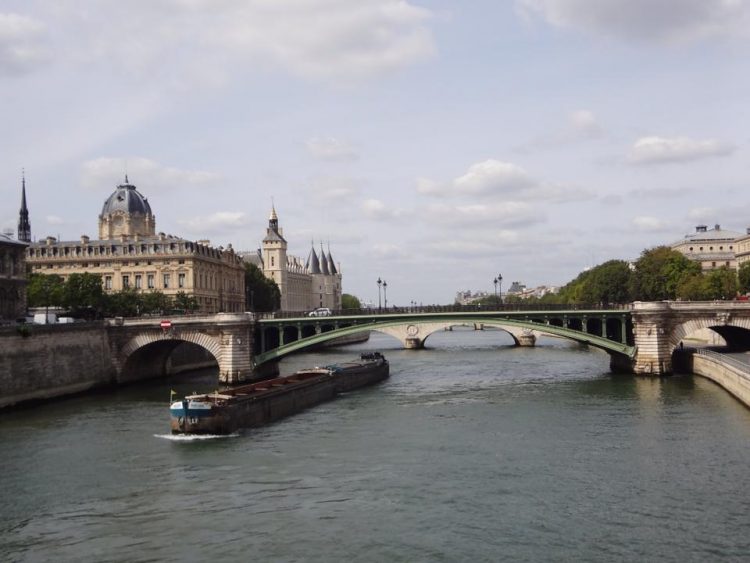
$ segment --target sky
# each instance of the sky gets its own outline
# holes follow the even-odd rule
[[[157,231],[247,251],[260,247],[273,201],[291,254],[307,258],[311,244],[329,249],[343,272],[343,291],[377,304],[377,278],[388,281],[388,304],[452,303],[458,290],[494,291],[493,280],[500,273],[503,292],[515,280],[530,286],[565,284],[584,269],[611,259],[635,260],[643,249],[679,240],[701,223],[743,232],[750,224],[748,139],[750,134],[750,0],[406,0],[55,0],[0,0],[0,228],[16,231],[23,169],[33,237],[75,240],[85,233],[95,238],[101,205],[125,175],[147,197],[156,216]]]

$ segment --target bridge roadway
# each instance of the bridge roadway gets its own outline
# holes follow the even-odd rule
[[[119,380],[124,380],[143,370],[154,376],[164,373],[171,350],[181,342],[190,342],[204,348],[217,359],[221,382],[230,383],[252,379],[267,365],[272,365],[288,354],[340,338],[368,331],[379,331],[396,337],[408,348],[421,348],[430,334],[456,326],[495,327],[507,331],[519,345],[534,345],[537,335],[548,334],[563,337],[599,348],[610,354],[612,370],[648,375],[664,375],[672,372],[672,353],[684,338],[697,330],[708,328],[720,333],[732,350],[750,350],[750,302],[663,302],[637,302],[621,308],[527,308],[504,306],[494,311],[445,308],[440,310],[434,308],[381,313],[370,311],[362,314],[325,317],[291,316],[262,317],[252,313],[223,313],[211,316],[189,316],[174,318],[169,329],[161,328],[157,319],[121,319],[108,322],[110,346]]]

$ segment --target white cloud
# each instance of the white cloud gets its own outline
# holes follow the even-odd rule
[[[12,13],[0,13],[0,75],[11,75],[28,73],[48,60],[49,54],[46,42],[46,26],[41,22],[26,16]]]
[[[227,211],[221,211],[203,216],[198,216],[177,221],[192,234],[196,234],[200,236],[229,233],[237,229],[246,228],[249,224],[249,220],[244,212]]]
[[[408,215],[407,211],[401,208],[395,208],[387,206],[383,201],[374,198],[365,200],[361,205],[361,209],[364,215],[370,219],[382,221],[382,220],[386,220],[386,221],[399,219]]]
[[[315,199],[325,200],[326,202],[347,200],[359,193],[361,181],[352,178],[342,177],[325,176],[316,178],[311,182],[311,188]]]
[[[553,25],[581,29],[604,35],[623,38],[663,42],[687,42],[712,37],[724,37],[734,34],[747,34],[750,19],[750,4],[744,0],[647,0],[517,0],[517,4],[523,12],[537,14]]]
[[[569,124],[573,139],[591,139],[603,136],[603,130],[594,113],[588,110],[578,110],[573,112],[569,116]]]
[[[485,204],[481,203],[458,205],[453,205],[442,203],[427,205],[425,217],[435,224],[474,227],[490,224],[498,227],[517,226],[525,226],[545,220],[544,215],[527,203],[514,201],[505,201],[500,203]]]
[[[221,176],[212,172],[184,170],[172,167],[164,166],[152,160],[143,157],[121,158],[111,158],[104,157],[88,161],[82,165],[81,178],[81,184],[84,188],[100,190],[106,192],[124,181],[124,176],[127,172],[129,181],[138,187],[142,187],[151,193],[160,191],[178,189],[185,187],[197,187],[214,185],[221,180]]]
[[[688,213],[688,218],[693,220],[702,221],[708,221],[709,219],[717,216],[717,212],[716,208],[708,207],[700,207],[691,209]]]
[[[654,164],[674,162],[687,162],[711,157],[724,156],[731,154],[735,150],[733,145],[711,139],[705,140],[698,140],[685,137],[677,137],[669,138],[654,136],[639,138],[633,145],[628,160],[633,164]]]
[[[403,0],[371,0],[367,2],[287,0],[210,1],[206,0],[100,0],[81,11],[78,0],[59,0],[55,12],[55,28],[63,30],[67,40],[74,40],[59,51],[59,56],[81,63],[102,62],[115,69],[146,77],[157,69],[178,81],[207,75],[212,82],[221,82],[226,76],[241,70],[273,69],[282,68],[297,75],[327,79],[356,79],[401,68],[432,57],[436,50],[433,35],[427,26],[432,17],[432,12]]]
[[[657,218],[649,216],[637,216],[631,221],[636,230],[644,232],[661,232],[669,230],[669,224],[666,222]]]
[[[427,195],[479,196],[487,196],[505,194],[534,186],[536,182],[521,168],[511,163],[489,159],[471,165],[465,174],[447,183],[439,183],[426,178],[417,178],[416,183],[417,192]]]
[[[338,139],[329,137],[325,138],[316,137],[309,140],[305,143],[310,154],[317,159],[331,161],[350,161],[358,159],[358,155],[353,146],[348,142]]]

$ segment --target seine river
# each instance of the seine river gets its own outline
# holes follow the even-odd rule
[[[171,387],[181,393],[214,388],[215,372],[148,383],[0,415],[0,561],[547,561],[747,561],[750,556],[750,411],[713,383],[694,376],[648,379],[609,375],[607,355],[558,340],[542,340],[535,349],[513,348],[503,332],[455,331],[432,335],[427,351],[402,351],[394,341],[375,333],[369,343],[352,348],[297,356],[282,363],[283,372],[349,358],[363,350],[382,349],[391,362],[391,378],[381,385],[351,394],[266,427],[223,438],[185,441],[168,436],[168,400]]]

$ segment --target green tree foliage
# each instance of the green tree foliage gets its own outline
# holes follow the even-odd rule
[[[61,307],[64,303],[64,283],[62,277],[57,275],[35,274],[30,274],[27,289],[27,298],[29,307]]]
[[[280,309],[280,291],[276,283],[272,280],[268,279],[258,267],[253,264],[245,263],[245,283],[246,309],[261,312],[272,312]]]
[[[179,291],[175,296],[174,300],[174,304],[177,309],[183,310],[187,312],[193,312],[198,309],[199,305],[197,299],[193,296],[188,295],[183,291]]]
[[[684,283],[691,277],[701,273],[700,264],[687,258],[682,254],[665,246],[660,246],[648,250],[644,250],[635,264],[635,268],[631,278],[631,296],[633,300],[654,301],[676,299],[679,286]]]
[[[157,290],[152,290],[140,296],[142,305],[141,312],[144,314],[162,314],[174,308],[172,298]]]
[[[135,288],[128,288],[108,295],[106,300],[105,309],[106,316],[117,316],[130,317],[139,316],[142,311],[142,296]]]
[[[585,303],[625,303],[630,301],[630,283],[632,274],[627,262],[620,260],[611,260],[589,270],[581,281],[580,286],[577,291],[576,302]]]
[[[355,296],[348,294],[342,294],[342,309],[346,310],[349,309],[361,309],[361,303],[359,299]]]
[[[738,289],[738,284],[737,273],[725,266],[712,270],[704,275],[709,292],[708,299],[721,300],[730,300],[736,297]]]
[[[743,294],[750,293],[750,262],[745,262],[740,266],[738,271],[739,285],[738,290]]]
[[[65,282],[62,290],[63,298],[63,305],[70,311],[73,316],[96,316],[99,311],[103,308],[105,300],[101,277],[102,276],[90,273],[75,273],[70,275]]]

